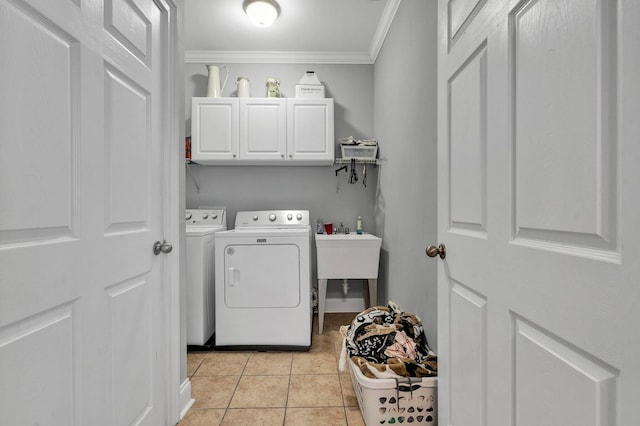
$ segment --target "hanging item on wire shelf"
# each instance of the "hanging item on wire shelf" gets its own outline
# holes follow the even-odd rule
[[[350,184],[354,184],[358,181],[358,177],[356,169],[356,160],[352,158],[351,161],[350,173],[349,182]]]
[[[366,188],[367,174],[367,165],[365,162],[363,165],[362,175],[363,177],[363,182],[362,182],[364,187]]]

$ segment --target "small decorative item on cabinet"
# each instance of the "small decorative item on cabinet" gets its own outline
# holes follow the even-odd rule
[[[251,82],[247,77],[241,76],[242,77],[238,77],[236,82],[237,88],[237,97],[250,97],[250,86]]]
[[[314,71],[306,71],[299,83],[296,86],[296,98],[325,98],[325,89],[318,78]]]
[[[217,98],[222,96],[222,91],[223,91],[229,76],[229,68],[225,66],[221,66],[207,65],[208,74],[207,97],[213,97]],[[224,80],[221,85],[220,76],[220,69],[224,69],[226,72]]]
[[[278,79],[272,77],[268,77],[266,81],[267,93],[267,97],[274,98],[279,98],[280,96],[280,83]]]

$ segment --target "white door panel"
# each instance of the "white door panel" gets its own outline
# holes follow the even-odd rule
[[[0,51],[4,59],[0,71],[0,88],[2,95],[2,110],[0,156],[2,175],[0,182],[1,203],[0,216],[0,243],[5,244],[26,243],[32,241],[42,242],[71,237],[78,232],[78,220],[74,210],[78,195],[74,179],[78,172],[79,118],[79,78],[80,54],[78,42],[63,28],[45,19],[23,4],[4,1],[0,3],[0,27],[7,36],[0,40]],[[26,49],[25,46],[39,46],[38,50]],[[11,42],[11,40],[24,40],[24,44]],[[42,214],[43,206],[47,206],[47,214]],[[16,79],[25,79],[21,84],[16,84]]]
[[[0,0],[0,88],[3,94],[0,100],[0,378],[0,409],[7,424],[157,424],[167,422],[166,395],[163,354],[162,277],[163,258],[152,255],[153,241],[162,239],[162,145],[164,57],[166,53],[166,15],[153,0],[117,1],[79,1]]]
[[[451,142],[450,147],[450,190],[451,198],[450,225],[454,230],[479,232],[479,236],[486,236],[486,116],[486,46],[482,45],[455,73],[448,82],[450,102],[452,108],[450,127]]]
[[[457,373],[450,376],[451,412],[456,414],[452,417],[454,424],[473,424],[486,415],[486,402],[484,389],[486,382],[486,375],[487,349],[486,341],[487,335],[486,308],[487,300],[462,284],[453,282],[451,290],[450,301],[451,356],[450,361],[450,369]]]
[[[634,338],[640,315],[637,311],[640,243],[638,220],[640,207],[634,182],[640,181],[638,168],[640,128],[634,116],[640,104],[640,88],[636,76],[640,70],[639,32],[640,4],[629,0],[616,2],[593,0],[576,2],[487,0],[483,2],[439,2],[439,147],[438,215],[439,243],[447,244],[447,259],[439,261],[439,387],[440,423],[447,425],[627,425],[640,423],[634,401],[640,393],[640,343]]]
[[[513,54],[510,73],[515,82],[511,95],[512,109],[514,161],[515,223],[517,236],[545,242],[564,243],[580,247],[617,250],[616,156],[616,125],[615,121],[616,65],[614,55],[616,48],[615,2],[606,2],[568,3],[560,10],[543,2],[536,2],[513,11],[511,15],[512,32],[509,40]],[[544,31],[539,30],[540,22],[545,22]]]

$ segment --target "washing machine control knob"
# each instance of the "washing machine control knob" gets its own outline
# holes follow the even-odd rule
[[[219,214],[213,213],[211,216],[212,219],[217,219],[218,215]]]
[[[272,214],[269,215],[269,219],[272,223],[273,222],[276,220],[276,215],[272,213]]]
[[[301,213],[298,213],[296,217],[297,217],[297,220],[302,220],[303,217]]]
[[[253,221],[257,221],[259,217],[257,216],[259,215],[254,215],[253,217]]]
[[[203,213],[202,218],[203,219],[207,219],[208,217],[208,213]]]
[[[185,217],[186,220],[188,220],[192,218],[192,213],[190,212],[186,212]]]
[[[288,220],[292,220],[293,217],[292,214],[288,214],[287,217]]]

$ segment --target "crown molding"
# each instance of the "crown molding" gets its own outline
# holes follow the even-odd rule
[[[395,17],[397,11],[402,0],[388,0],[381,16],[380,21],[372,40],[369,50],[369,54],[371,63],[375,63],[377,57]]]
[[[185,51],[185,63],[291,63],[320,64],[372,64],[371,58],[367,52],[296,52],[274,51]]]
[[[388,0],[382,14],[368,52],[302,52],[280,51],[185,51],[184,58],[184,63],[196,63],[200,64],[215,63],[264,63],[313,64],[374,64],[398,10],[401,0]]]

